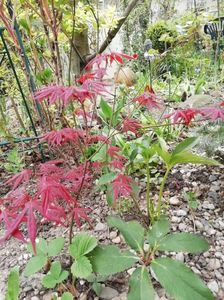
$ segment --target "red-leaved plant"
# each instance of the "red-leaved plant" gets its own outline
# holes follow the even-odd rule
[[[82,221],[90,222],[89,212],[90,208],[82,206],[82,194],[84,190],[91,188],[96,174],[102,172],[103,167],[113,169],[114,175],[111,184],[114,204],[120,197],[128,197],[132,194],[133,184],[131,177],[126,174],[126,165],[129,159],[122,154],[122,150],[114,143],[113,136],[117,134],[130,134],[137,137],[144,132],[144,127],[139,120],[133,116],[133,111],[125,114],[125,109],[121,108],[119,115],[115,109],[116,98],[107,90],[108,84],[103,79],[106,73],[106,66],[114,61],[123,65],[125,59],[136,59],[137,55],[130,55],[116,53],[97,55],[85,68],[92,73],[82,74],[74,86],[67,87],[54,85],[41,88],[35,95],[36,101],[45,101],[47,105],[53,105],[57,102],[61,103],[64,108],[72,102],[76,107],[73,115],[76,119],[75,126],[66,127],[46,133],[40,137],[41,141],[47,142],[52,150],[69,145],[79,158],[73,165],[68,167],[68,163],[60,159],[48,161],[39,165],[33,170],[27,169],[9,179],[4,184],[11,186],[11,192],[4,198],[0,199],[0,219],[5,225],[5,233],[0,241],[4,241],[13,236],[22,241],[26,240],[21,225],[26,223],[28,236],[34,248],[39,224],[46,221],[70,227],[69,234],[71,243],[74,220],[79,227]],[[220,106],[200,109],[191,109],[179,110],[163,117],[172,118],[175,124],[183,124],[189,126],[192,120],[197,116],[201,116],[203,120],[209,120],[224,119],[223,103]],[[150,110],[162,108],[162,103],[151,87],[147,86],[142,94],[132,98],[128,104],[133,103],[135,108],[144,107]],[[98,102],[99,94],[114,103],[112,112],[105,101],[103,109],[105,117],[103,123],[107,119],[107,135],[92,125],[94,121],[103,124],[98,112]],[[92,160],[104,146],[107,148],[106,157],[102,160]],[[77,117],[83,119],[79,123]]]

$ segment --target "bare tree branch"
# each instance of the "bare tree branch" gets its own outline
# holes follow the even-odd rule
[[[87,57],[86,58],[86,62],[88,62],[95,57],[98,53],[102,53],[107,47],[111,42],[118,32],[128,17],[131,12],[137,4],[139,0],[132,0],[129,4],[124,12],[123,16],[119,19],[116,27],[111,30],[108,31],[108,34],[106,38],[99,48],[99,52],[97,53],[95,53]]]

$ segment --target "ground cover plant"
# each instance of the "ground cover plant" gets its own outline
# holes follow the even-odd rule
[[[119,228],[128,245],[138,252],[146,267],[152,263],[151,268],[160,282],[174,299],[188,299],[195,288],[198,289],[200,299],[213,299],[212,295],[202,283],[180,263],[171,262],[169,258],[154,258],[155,251],[162,250],[194,252],[207,250],[208,245],[202,239],[185,234],[168,235],[168,221],[163,222],[162,214],[166,212],[163,201],[164,186],[171,170],[175,165],[191,163],[197,164],[220,165],[217,161],[194,154],[190,150],[197,142],[197,137],[188,137],[170,150],[165,141],[167,134],[156,129],[166,127],[179,126],[182,132],[194,122],[198,124],[208,121],[224,120],[223,102],[211,107],[179,109],[169,114],[163,114],[164,104],[161,98],[157,96],[151,86],[146,85],[140,94],[135,92],[128,97],[120,97],[109,90],[109,83],[103,79],[106,72],[106,66],[115,62],[123,64],[125,60],[135,60],[138,56],[115,53],[97,55],[86,67],[86,73],[82,74],[74,86],[51,85],[42,88],[35,95],[35,100],[60,109],[62,114],[66,109],[71,112],[71,119],[64,114],[64,125],[39,137],[42,142],[47,142],[56,158],[24,170],[5,182],[11,188],[11,192],[1,199],[1,219],[5,226],[5,233],[1,239],[2,242],[12,237],[25,241],[23,224],[26,224],[26,230],[35,256],[27,266],[25,273],[29,275],[36,270],[33,265],[47,268],[43,283],[46,287],[54,287],[69,278],[63,286],[62,292],[69,292],[76,296],[76,278],[87,278],[93,272],[97,275],[109,275],[123,271],[139,260],[135,254],[128,258],[112,246],[96,250],[96,257],[94,250],[97,245],[96,240],[85,236],[79,237],[84,239],[82,252],[76,244],[76,236],[73,238],[74,224],[80,226],[83,220],[91,223],[91,208],[82,206],[82,199],[95,184],[98,189],[106,192],[108,204],[116,209],[117,203],[123,198],[130,198],[143,218],[145,227],[152,226],[148,233],[150,248],[145,254],[141,251],[145,237],[143,227],[137,223],[128,224],[127,228],[139,227],[137,239],[140,243],[137,248],[135,239],[132,243],[134,232],[125,232],[126,224],[117,219],[109,219],[109,225]],[[60,262],[50,259],[58,254],[64,243],[60,236],[56,241],[52,251],[51,243],[43,242],[42,250],[38,249],[36,242],[39,224],[50,221],[55,225],[67,226],[71,257],[75,259],[68,270],[62,270]],[[146,294],[138,297],[153,299],[153,292],[146,268],[136,269],[130,280],[130,299],[134,299],[136,292],[146,285]],[[146,207],[142,211],[139,205],[138,186],[132,178],[132,166],[140,161],[146,172]],[[161,268],[166,268],[169,275],[173,267],[188,276],[189,285],[184,296],[181,290],[173,290],[168,282],[163,278]],[[157,201],[151,191],[151,168],[158,166],[163,176]],[[119,267],[110,274],[105,274],[105,264],[115,250],[118,254]],[[160,111],[160,117],[151,124],[147,115],[151,115],[154,110]],[[94,288],[100,288],[96,279]],[[190,285],[194,281],[195,287]],[[69,273],[73,276],[72,282]]]

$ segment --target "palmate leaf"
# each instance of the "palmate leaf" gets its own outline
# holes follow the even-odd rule
[[[185,232],[181,233],[169,234],[162,239],[159,243],[159,245],[158,250],[165,251],[172,251],[181,252],[196,253],[206,251],[208,250],[209,246],[208,242],[204,239],[203,238],[190,233],[186,233]]]
[[[113,217],[108,217],[107,222],[110,227],[114,227],[118,229],[124,237],[125,240],[128,245],[133,249],[137,251],[143,251],[144,237],[144,229],[139,223],[135,221],[125,222],[120,219],[121,218]]]
[[[158,258],[152,262],[151,267],[161,285],[165,288],[169,295],[176,300],[188,300],[192,299],[203,300],[215,300],[211,292],[197,275],[192,272],[190,268],[186,267],[182,262],[177,261],[170,258]]]
[[[78,259],[78,258],[87,254],[93,250],[97,245],[97,241],[96,238],[85,233],[81,233],[79,234],[78,234],[73,238],[72,243],[69,248],[70,250],[70,254],[71,254],[73,258]]]
[[[128,300],[154,300],[154,291],[148,270],[147,271],[146,267],[140,267],[142,268],[137,268],[133,273],[130,278],[130,291],[128,295]]]
[[[96,247],[90,254],[88,257],[92,265],[93,269],[94,272],[103,275],[112,275],[123,271],[131,267],[134,263],[138,261],[139,259],[137,256],[132,253],[128,251],[121,252],[119,248],[118,247],[109,245],[109,246],[100,247],[100,246]]]
[[[59,283],[63,282],[68,276],[68,272],[66,271],[62,271],[61,269],[61,265],[59,261],[57,261],[52,263],[50,270],[47,274],[47,275],[44,276],[42,280],[42,284],[47,288],[53,288]]]

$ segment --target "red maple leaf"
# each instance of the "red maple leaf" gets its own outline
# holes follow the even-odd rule
[[[86,73],[81,75],[77,81],[78,83],[82,84],[88,79],[89,79],[93,80],[96,76],[96,72],[92,72],[94,73]]]
[[[109,164],[110,166],[116,169],[122,170],[123,169],[125,164],[127,160],[125,157],[119,157],[119,158],[112,160]]]
[[[121,151],[122,150],[118,147],[114,146],[110,146],[107,151],[107,153],[110,157],[114,158],[117,157],[121,157],[121,155],[117,153]]]
[[[28,182],[32,174],[32,170],[26,169],[21,172],[15,175],[4,183],[7,185],[8,185],[12,186],[12,190],[15,190],[20,184],[24,182]]]
[[[147,85],[143,93],[139,96],[134,98],[133,100],[134,102],[138,102],[139,104],[148,108],[148,109],[152,109],[156,108],[157,109],[161,109],[162,105],[158,100],[153,89],[148,85]]]
[[[130,195],[132,191],[132,186],[131,188],[132,179],[126,175],[122,174],[120,174],[113,180],[112,184],[114,197],[115,202],[118,198],[122,197],[126,197],[130,196]]]
[[[44,135],[40,140],[43,141],[47,141],[50,146],[58,146],[64,144],[68,142],[76,143],[81,138],[83,138],[83,131],[81,130],[70,128],[62,128],[64,129],[56,130],[52,131]]]
[[[88,80],[88,79],[83,83],[82,88],[83,88],[89,91],[96,96],[99,95],[105,96],[110,93],[106,88],[106,86],[109,86],[109,84],[101,81],[92,80]]]
[[[106,144],[109,144],[109,140],[108,137],[107,137],[103,135],[90,135],[92,136],[88,136],[86,139],[86,143],[89,144],[97,143],[98,142],[102,142]]]
[[[38,175],[49,175],[53,173],[61,174],[63,171],[64,170],[60,167],[56,165],[59,164],[63,163],[63,160],[51,160],[44,163],[40,164],[38,172]]]
[[[138,134],[138,130],[142,127],[140,123],[136,120],[131,118],[126,117],[123,121],[123,125],[122,130],[124,132],[133,132],[134,134]]]
[[[73,209],[74,217],[74,219],[78,227],[82,226],[81,225],[81,219],[83,219],[87,221],[88,222],[92,221],[91,220],[87,214],[87,212],[89,212],[92,210],[89,208],[81,208],[77,207]]]
[[[99,69],[102,63],[111,64],[115,61],[116,62],[122,64],[124,63],[124,58],[128,60],[138,59],[137,58],[137,54],[133,54],[132,56],[126,54],[115,52],[110,52],[112,53],[99,54],[86,65],[85,69],[90,71],[95,64]]]
[[[187,109],[181,110],[177,110],[174,112],[170,114],[164,115],[163,119],[164,118],[168,118],[172,117],[173,119],[173,123],[176,124],[180,123],[182,120],[186,126],[189,126],[190,122],[194,119],[196,115],[200,114],[200,110],[196,109],[193,109],[189,108]]]
[[[34,252],[36,253],[36,243],[35,243],[37,232],[37,226],[35,218],[35,215],[33,211],[34,210],[33,203],[31,200],[27,205],[27,209],[28,209],[27,213],[28,213],[27,221],[27,225],[28,235],[30,239]]]
[[[219,119],[223,120],[224,122],[224,109],[222,109],[214,107],[207,107],[209,108],[204,108],[200,109],[200,113],[206,120],[210,120],[215,121]]]

